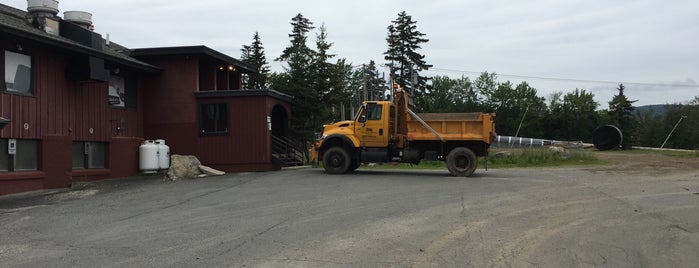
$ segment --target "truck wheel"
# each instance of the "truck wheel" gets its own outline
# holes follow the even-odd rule
[[[361,162],[355,159],[354,160],[353,159],[350,167],[350,171],[354,171],[355,170],[361,166]]]
[[[324,153],[323,160],[324,169],[331,174],[341,174],[345,173],[349,170],[351,163],[351,159],[349,154],[344,148],[335,146],[330,148]]]
[[[468,177],[472,175],[476,168],[477,164],[477,160],[475,155],[470,149],[463,147],[457,147],[452,150],[448,155],[446,161],[447,167],[451,174],[451,175],[456,176]]]

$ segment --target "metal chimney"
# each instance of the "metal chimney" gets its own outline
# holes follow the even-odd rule
[[[56,16],[58,13],[58,1],[54,0],[27,0],[27,7],[28,15],[27,20],[33,25],[38,28],[47,32],[48,33],[58,35],[59,31],[59,26],[58,24],[59,20]]]
[[[80,11],[65,11],[64,14],[64,20],[74,23],[84,28],[89,30],[93,30],[92,25],[92,14],[88,12]]]
[[[54,0],[27,0],[28,5],[27,10],[30,15],[34,18],[41,17],[55,17],[58,13],[58,1]]]

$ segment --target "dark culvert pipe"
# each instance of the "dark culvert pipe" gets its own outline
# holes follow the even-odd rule
[[[597,127],[593,132],[592,137],[594,147],[601,151],[605,151],[614,149],[619,148],[623,140],[623,135],[621,131],[616,126],[610,125],[605,125]]]

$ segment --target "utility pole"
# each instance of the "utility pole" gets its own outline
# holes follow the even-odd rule
[[[687,117],[683,115],[677,122],[674,126],[670,133],[669,133],[667,137],[663,143],[660,148],[664,148],[664,147],[666,143],[669,139],[672,134],[683,119]]]
[[[529,104],[526,108],[521,120],[519,124],[518,128],[516,132],[515,137],[518,137],[518,134],[521,128],[523,122],[528,111],[529,106]]]
[[[368,100],[367,83],[367,70],[365,65],[363,63],[362,68],[363,86],[363,101],[367,101]]]

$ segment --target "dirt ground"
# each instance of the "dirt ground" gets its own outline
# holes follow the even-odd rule
[[[645,150],[601,152],[590,150],[604,165],[479,170],[470,178],[451,177],[445,169],[426,170],[408,169],[359,169],[354,173],[330,176],[320,168],[293,169],[276,172],[241,173],[191,180],[167,181],[146,178],[102,181],[73,190],[27,198],[0,198],[0,267],[379,267],[696,267],[699,259],[699,158],[693,155],[677,156]]]
[[[628,174],[662,175],[669,174],[677,174],[690,172],[699,170],[699,153],[695,155],[688,153],[672,155],[666,153],[644,150],[634,150],[630,151],[592,151],[597,158],[611,164],[602,166],[595,166],[593,170],[602,171],[613,173]]]

